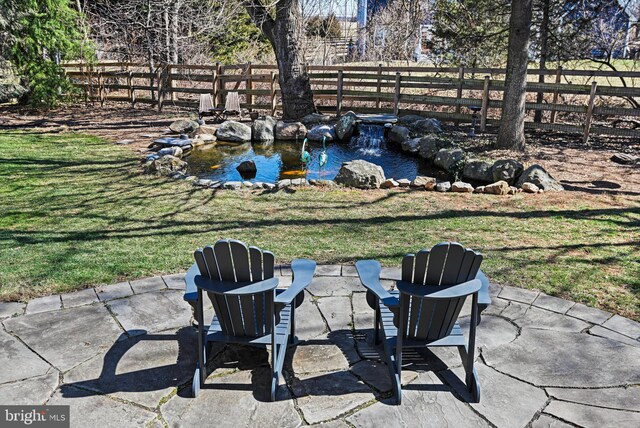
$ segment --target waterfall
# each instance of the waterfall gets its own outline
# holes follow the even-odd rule
[[[384,127],[379,125],[365,124],[359,124],[358,128],[359,132],[358,136],[352,138],[351,143],[357,148],[358,152],[366,156],[381,156],[381,150],[385,148],[384,135]]]

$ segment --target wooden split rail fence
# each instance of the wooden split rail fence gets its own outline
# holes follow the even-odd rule
[[[340,114],[348,109],[363,113],[417,114],[457,123],[470,123],[474,118],[470,107],[481,107],[476,118],[482,132],[499,123],[504,87],[504,70],[491,68],[466,69],[462,68],[359,66],[312,66],[307,66],[318,111]],[[107,62],[90,65],[70,63],[64,64],[67,74],[83,92],[86,99],[103,103],[108,100],[135,103],[149,103],[160,108],[169,105],[197,108],[200,93],[212,93],[216,105],[223,105],[226,93],[237,92],[242,96],[244,109],[266,111],[273,115],[281,108],[277,69],[275,65],[244,64],[240,65],[168,65],[153,71],[141,64]],[[541,122],[526,121],[527,128],[580,134],[586,143],[590,135],[605,135],[640,140],[639,108],[633,108],[628,100],[640,101],[640,72],[593,71],[556,69],[552,70],[530,70],[526,108],[531,118],[536,110],[548,113]],[[537,102],[537,94],[543,94],[543,102]],[[545,83],[538,81],[542,73]]]

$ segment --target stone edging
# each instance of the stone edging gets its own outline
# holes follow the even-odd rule
[[[578,319],[593,325],[590,332],[595,335],[626,343],[632,342],[635,346],[640,346],[640,323],[624,317],[578,303],[547,295],[538,291],[491,284],[490,291],[493,303],[483,314],[497,315],[506,310],[514,310],[519,305],[539,308]],[[153,291],[172,290],[184,290],[184,274],[176,274],[150,277],[132,281],[94,287],[74,292],[47,296],[31,299],[27,303],[15,302],[0,302],[0,320],[13,317],[52,311],[105,302]],[[315,277],[358,277],[354,265],[318,265]],[[399,280],[401,271],[397,268],[383,268],[381,274],[382,280]],[[291,269],[285,265],[279,265],[276,271],[276,276],[286,278],[291,276]],[[283,280],[283,285],[289,285],[287,280]]]

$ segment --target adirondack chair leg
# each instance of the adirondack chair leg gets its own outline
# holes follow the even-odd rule
[[[477,292],[473,294],[472,301],[472,309],[470,322],[469,339],[469,343],[467,351],[467,356],[465,364],[466,378],[466,382],[469,392],[473,395],[475,402],[479,402],[480,396],[480,388],[477,373],[474,367],[475,353],[475,345],[476,327],[479,322],[478,299],[478,294]]]
[[[206,358],[205,353],[206,341],[204,329],[202,299],[202,290],[198,288],[198,299],[196,305],[197,308],[196,315],[198,323],[198,361],[192,384],[192,394],[195,399],[202,385],[204,384],[206,377],[205,373],[206,369],[206,364],[205,366]]]
[[[381,314],[379,309],[376,304],[374,323],[374,345],[378,345],[380,342],[379,335],[380,337],[380,332]]]
[[[294,345],[296,343],[295,328],[295,302],[291,305],[290,322],[290,334],[288,342],[290,345]]]

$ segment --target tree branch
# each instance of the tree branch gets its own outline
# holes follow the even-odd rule
[[[241,3],[245,8],[252,19],[256,26],[258,26],[270,41],[273,42],[274,38],[274,33],[275,21],[271,16],[267,8],[262,4],[260,0],[242,0]]]

